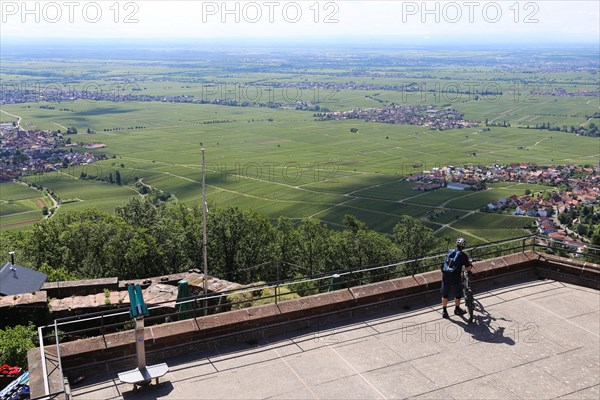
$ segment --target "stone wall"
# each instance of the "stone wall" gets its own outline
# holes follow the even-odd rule
[[[47,282],[42,286],[41,290],[46,291],[49,298],[56,298],[58,299],[73,296],[83,296],[97,293],[101,293],[106,289],[113,291],[118,290],[119,286],[118,278],[113,277],[108,278],[85,280],[66,281],[58,282]]]
[[[45,325],[50,318],[50,314],[48,308],[48,302],[47,293],[43,291],[28,293],[16,295],[0,296],[0,326],[28,325],[30,322],[36,325]]]

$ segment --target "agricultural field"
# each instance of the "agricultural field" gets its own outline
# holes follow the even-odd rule
[[[78,149],[108,158],[90,165],[71,167],[44,175],[35,175],[24,178],[56,193],[62,202],[56,213],[88,206],[110,211],[137,194],[135,183],[173,194],[173,200],[196,206],[201,200],[201,147],[206,148],[207,195],[210,206],[233,206],[260,211],[273,220],[282,215],[298,220],[313,217],[339,228],[345,214],[354,214],[373,229],[389,234],[401,216],[407,214],[419,218],[441,236],[462,234],[478,242],[523,235],[529,218],[479,213],[479,209],[497,198],[553,189],[548,187],[520,184],[490,184],[487,190],[479,192],[444,189],[431,192],[414,191],[415,183],[406,182],[404,177],[419,171],[447,165],[467,166],[532,162],[542,165],[597,163],[600,153],[600,139],[563,132],[524,128],[548,122],[553,126],[587,125],[600,106],[598,96],[563,97],[531,93],[565,86],[571,91],[592,91],[598,88],[598,74],[584,67],[578,70],[550,70],[531,75],[529,67],[513,68],[495,61],[499,56],[491,52],[473,52],[465,56],[466,65],[456,53],[409,51],[401,55],[383,51],[382,58],[403,60],[392,65],[378,59],[367,65],[361,56],[336,53],[306,57],[299,50],[290,52],[288,66],[265,62],[264,55],[248,58],[241,73],[234,58],[224,57],[217,67],[207,61],[127,59],[111,61],[93,59],[24,61],[14,59],[0,75],[4,87],[38,87],[77,90],[93,87],[98,92],[163,97],[147,101],[98,100],[40,101],[1,105],[0,122],[13,122],[19,115],[22,128],[55,130],[77,127],[79,134],[68,136],[74,144],[104,143],[107,147],[94,150]],[[296,109],[295,105],[302,103],[334,111],[398,104],[450,107],[464,114],[464,119],[508,125],[435,131],[426,127],[354,120],[318,121],[317,111]],[[10,201],[19,184],[1,183],[1,218],[3,229],[12,229],[12,224],[32,225],[36,209],[36,196],[40,193],[29,189],[34,197]],[[279,107],[202,104],[168,101],[168,95],[211,101],[221,96],[238,101],[286,103]],[[499,88],[501,93],[475,99],[472,93],[448,93],[453,88],[477,87]],[[80,179],[84,175],[106,179],[119,171],[123,185]],[[421,85],[421,92],[406,92],[397,88],[409,84]],[[503,54],[504,63],[517,62],[518,56]],[[307,82],[318,82],[319,87],[292,87]],[[546,54],[533,54],[531,59],[545,61]],[[31,70],[46,71],[47,75],[30,75]],[[426,59],[416,68],[413,60]],[[338,90],[326,85],[340,85]]]
[[[127,201],[132,195],[137,195],[134,190],[126,186],[112,185],[106,182],[90,181],[82,181],[66,174],[49,174],[47,175],[38,175],[26,178],[25,181],[50,189],[60,197],[62,203],[56,212],[58,213],[70,210],[92,207],[111,212],[118,206]],[[3,190],[4,184],[1,185]]]
[[[502,215],[476,213],[471,214],[452,225],[452,229],[465,233],[477,239],[487,241],[496,241],[525,235],[529,233],[525,228],[531,223],[532,219],[525,217]]]
[[[21,229],[41,220],[43,218],[42,209],[45,207],[50,208],[53,202],[42,192],[21,183],[4,183],[0,185],[0,227],[3,229]]]

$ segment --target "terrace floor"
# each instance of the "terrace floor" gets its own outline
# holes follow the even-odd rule
[[[532,399],[539,398],[600,399],[600,291],[549,280],[520,281],[475,295],[480,304],[474,324],[470,326],[460,317],[443,320],[438,304],[423,304],[420,308],[376,315],[360,320],[326,326],[314,331],[304,330],[250,344],[244,344],[167,360],[170,370],[159,385],[133,391],[132,385],[120,383],[115,373],[109,376],[89,377],[81,384],[72,388],[75,399],[269,399],[387,399],[394,398],[469,399]]]

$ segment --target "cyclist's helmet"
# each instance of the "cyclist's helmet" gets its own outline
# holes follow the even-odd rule
[[[466,240],[463,238],[461,237],[457,239],[456,242],[457,247],[461,248],[461,249],[466,247]]]

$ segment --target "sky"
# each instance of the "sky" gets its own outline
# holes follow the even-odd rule
[[[305,38],[310,40],[388,37],[412,39],[420,42],[490,40],[557,42],[577,42],[598,43],[600,35],[600,1],[547,0],[527,1],[506,0],[488,1],[364,1],[346,0],[324,1],[309,0],[223,1],[199,1],[142,0],[132,1],[100,0],[14,1],[0,0],[1,33],[4,39],[53,38],[150,39],[239,38],[260,40],[294,38]]]

